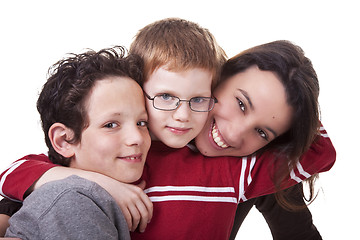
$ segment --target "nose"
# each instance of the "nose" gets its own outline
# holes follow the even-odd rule
[[[185,122],[189,121],[190,113],[191,115],[191,110],[189,104],[190,103],[183,101],[185,102],[179,102],[179,106],[178,107],[173,113],[173,118],[178,121]]]
[[[141,129],[140,130],[138,126],[133,126],[135,127],[131,127],[127,128],[127,132],[125,136],[124,135],[126,145],[130,146],[141,145],[144,143],[144,136],[143,131],[145,131]]]
[[[229,124],[228,133],[228,137],[230,141],[239,145],[243,145],[245,139],[246,140],[249,136],[250,131],[251,127],[251,124],[243,119],[241,120],[243,121],[233,121],[232,124]]]

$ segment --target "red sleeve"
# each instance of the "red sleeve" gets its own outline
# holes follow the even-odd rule
[[[336,152],[334,147],[324,128],[322,126],[318,137],[311,146],[309,150],[301,156],[300,160],[287,178],[283,180],[281,188],[284,189],[294,185],[306,179],[315,174],[327,171],[334,165],[336,158]],[[254,198],[260,196],[274,193],[276,190],[273,179],[274,179],[274,161],[275,157],[271,152],[267,152],[258,157],[251,174],[253,180],[249,185],[245,192],[246,199]]]
[[[24,195],[28,188],[44,174],[48,170],[53,167],[58,165],[52,163],[46,155],[41,154],[39,155],[28,155],[16,161],[10,165],[10,167],[0,174],[0,191],[1,195],[7,198],[14,200],[18,200],[22,201],[24,199]]]

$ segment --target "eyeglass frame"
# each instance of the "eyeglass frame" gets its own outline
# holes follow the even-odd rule
[[[155,106],[154,99],[159,96],[161,96],[164,94],[155,95],[154,97],[150,97],[145,91],[143,91],[144,95],[150,100],[152,101],[152,104],[155,109],[163,111],[173,111],[179,108],[180,104],[180,102],[187,102],[189,105],[189,107],[192,111],[197,112],[209,112],[213,109],[215,105],[218,101],[215,97],[195,97],[191,98],[188,100],[180,99],[179,97],[175,96],[169,94],[169,96],[173,97],[178,99],[177,105],[175,108],[171,109],[162,109]],[[214,102],[212,106],[209,110],[205,111],[200,111],[192,109],[191,104],[192,103],[190,103],[192,99],[196,99],[194,98],[199,98],[213,100],[213,102]]]

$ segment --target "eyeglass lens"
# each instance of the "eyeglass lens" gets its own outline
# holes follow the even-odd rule
[[[198,97],[192,98],[189,100],[182,100],[177,97],[165,94],[161,95],[158,95],[153,98],[153,103],[155,108],[162,110],[175,110],[179,106],[181,101],[183,101],[188,102],[191,110],[196,111],[204,112],[209,111],[213,108],[214,104],[214,99],[212,98],[202,97]]]

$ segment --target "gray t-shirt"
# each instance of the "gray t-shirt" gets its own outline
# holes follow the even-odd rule
[[[7,230],[6,237],[17,237],[23,239],[73,239],[131,239],[126,221],[119,207],[109,193],[97,184],[77,176],[71,176],[66,179],[52,182],[45,184],[28,196],[25,200],[22,208],[9,219],[10,226]]]

